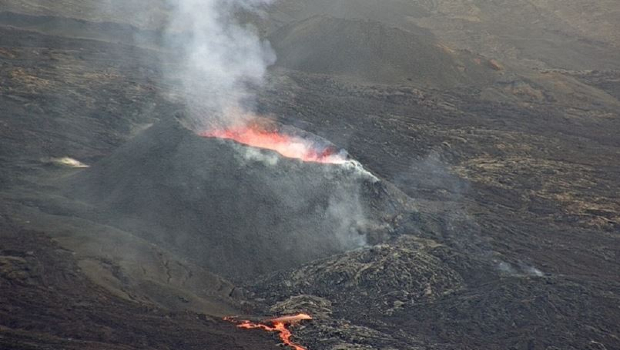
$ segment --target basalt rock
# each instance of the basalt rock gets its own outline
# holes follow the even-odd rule
[[[428,302],[457,291],[464,287],[464,281],[460,274],[432,253],[437,244],[409,236],[403,236],[388,244],[383,244],[350,252],[311,263],[293,271],[277,273],[257,284],[254,288],[258,296],[273,302],[281,302],[283,297],[311,294],[322,297],[338,305],[335,314],[364,314],[369,313],[389,315],[407,305],[413,305],[419,302]]]
[[[140,134],[102,161],[70,178],[64,186],[69,196],[94,204],[96,208],[89,219],[124,229],[150,241],[164,246],[215,272],[233,280],[245,280],[263,273],[297,266],[315,259],[362,246],[368,242],[374,243],[388,236],[394,220],[409,207],[408,198],[392,186],[368,173],[355,161],[339,164],[319,164],[281,157],[277,153],[241,145],[229,140],[201,137],[181,123],[179,117],[155,125]]]

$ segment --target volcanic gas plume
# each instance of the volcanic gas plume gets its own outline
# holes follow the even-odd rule
[[[310,315],[303,313],[299,313],[299,314],[268,319],[262,322],[255,323],[248,320],[237,321],[234,317],[225,317],[224,320],[231,322],[238,323],[237,327],[245,329],[261,329],[270,332],[277,332],[280,338],[284,344],[296,350],[307,350],[306,348],[291,341],[292,333],[287,327],[287,325],[294,325],[302,321],[313,319]]]

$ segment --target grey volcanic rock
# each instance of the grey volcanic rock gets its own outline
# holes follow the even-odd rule
[[[97,210],[91,219],[124,229],[163,246],[215,272],[233,280],[246,279],[263,273],[290,267],[361,246],[368,240],[376,241],[388,233],[389,225],[406,206],[407,197],[393,187],[378,180],[353,162],[344,165],[309,163],[282,157],[273,152],[240,145],[232,141],[200,137],[175,120],[159,123],[143,132],[101,162],[69,179],[66,188],[70,196],[96,204]]]
[[[467,287],[464,278],[443,259],[438,251],[444,247],[436,242],[407,235],[402,235],[388,243],[342,254],[313,262],[293,271],[279,272],[264,279],[250,288],[259,299],[273,304],[269,311],[275,313],[307,312],[314,316],[314,321],[308,325],[295,330],[302,343],[312,348],[331,349],[429,349],[427,345],[411,333],[389,328],[389,324],[394,321],[393,315],[399,315],[417,304],[432,304],[438,300],[457,294]]]
[[[364,81],[384,83],[409,82],[438,87],[449,87],[465,84],[481,85],[493,81],[500,67],[480,56],[461,51],[454,51],[437,43],[431,35],[411,32],[388,26],[382,23],[368,20],[335,18],[326,16],[317,16],[284,26],[271,35],[269,39],[277,54],[278,60],[276,64],[283,67],[313,73],[343,75]]]
[[[270,11],[271,18],[285,24],[318,15],[328,15],[340,18],[374,20],[407,31],[418,33],[424,30],[436,36],[440,42],[454,49],[466,49],[503,62],[511,66],[520,66],[577,69],[617,69],[620,39],[620,13],[616,0],[584,0],[567,2],[560,0],[518,0],[514,1],[450,0],[417,1],[395,0],[378,1],[374,0],[283,0],[276,3]]]
[[[278,273],[258,283],[254,288],[258,295],[274,302],[286,296],[307,295],[316,295],[338,304],[340,311],[347,310],[350,314],[363,313],[390,314],[408,304],[411,305],[421,301],[429,301],[462,289],[465,284],[461,275],[429,251],[440,245],[433,241],[428,241],[405,235],[397,238],[392,244],[382,244],[366,249],[361,249],[314,262],[294,271]]]

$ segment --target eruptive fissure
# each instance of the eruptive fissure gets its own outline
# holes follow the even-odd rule
[[[305,162],[311,162],[329,164],[343,164],[347,162],[348,158],[345,152],[339,150],[333,145],[324,144],[299,136],[289,134],[271,124],[263,122],[252,122],[241,125],[224,128],[213,129],[199,133],[200,136],[232,140],[241,144],[253,147],[270,150],[274,151],[285,157],[290,158],[299,159]]]
[[[268,319],[262,322],[255,323],[248,320],[238,320],[233,317],[226,317],[223,319],[230,322],[237,323],[237,328],[250,329],[261,329],[270,332],[277,332],[280,338],[285,345],[290,347],[295,350],[308,350],[304,347],[291,341],[292,333],[287,327],[287,325],[293,325],[305,320],[310,320],[313,318],[309,315],[304,313],[299,313],[299,314]]]

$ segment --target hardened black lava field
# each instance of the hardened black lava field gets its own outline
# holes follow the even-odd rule
[[[264,9],[264,14],[238,13],[238,20],[253,25],[262,39],[268,40],[277,57],[261,86],[255,86],[254,112],[278,123],[330,141],[336,149],[346,149],[350,162],[345,165],[310,163],[228,140],[201,137],[182,122],[189,113],[180,72],[180,56],[167,46],[163,28],[172,6],[163,1],[130,1],[101,10],[95,2],[69,0],[60,2],[0,0],[0,349],[277,349],[278,334],[237,328],[223,317],[254,320],[305,312],[314,319],[290,326],[294,342],[308,349],[620,349],[620,36],[620,8],[615,1],[573,1],[387,1],[379,7],[373,1],[284,0]]]

